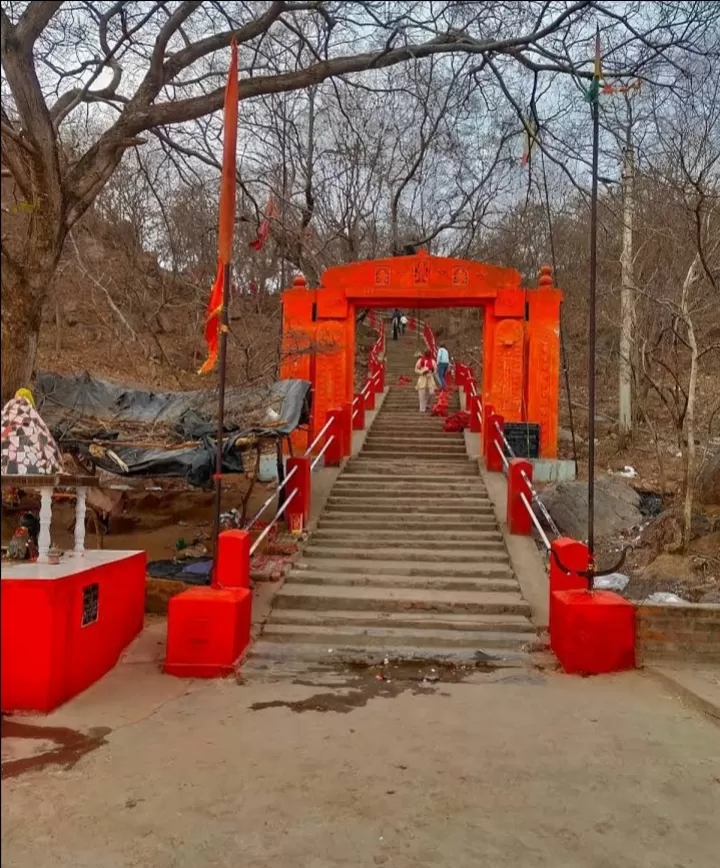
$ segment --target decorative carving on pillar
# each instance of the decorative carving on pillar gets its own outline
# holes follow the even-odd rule
[[[523,321],[516,319],[504,319],[497,322],[494,329],[493,342],[492,380],[491,395],[496,412],[501,415],[508,421],[522,421],[523,406],[524,336]]]
[[[552,267],[549,265],[543,265],[540,269],[538,281],[538,287],[551,287],[553,284]]]
[[[466,269],[462,268],[457,268],[453,270],[452,279],[452,283],[455,285],[463,285],[463,286],[468,284],[468,273]]]

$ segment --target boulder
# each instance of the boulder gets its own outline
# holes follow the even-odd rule
[[[709,506],[715,506],[720,505],[720,441],[714,441],[710,446],[698,473],[696,485],[696,497],[698,503]]]
[[[612,476],[602,476],[596,479],[595,490],[595,532],[596,538],[612,536],[628,530],[641,524],[644,519],[640,510],[640,496],[625,480]],[[587,539],[587,529],[588,491],[587,482],[576,480],[561,482],[547,488],[540,493],[540,499],[548,510],[562,533],[575,539],[583,540]]]

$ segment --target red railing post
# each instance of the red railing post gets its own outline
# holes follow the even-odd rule
[[[353,413],[353,420],[352,424],[353,430],[365,430],[365,419],[366,401],[365,396],[361,391],[354,396]]]
[[[215,568],[212,575],[211,586],[216,589],[225,588],[250,588],[250,559],[251,537],[247,530],[234,529],[221,532],[218,537],[218,550]]]
[[[583,589],[587,589],[588,583],[586,577],[578,574],[588,570],[589,560],[588,548],[586,544],[568,537],[559,537],[551,542],[551,549],[549,563],[549,576],[550,592]]]
[[[479,395],[472,395],[468,409],[470,416],[470,431],[473,433],[480,433],[482,429],[482,422],[480,414],[481,410],[481,399]]]
[[[365,407],[366,411],[374,411],[376,407],[375,392],[373,384],[370,378],[371,374],[366,382],[365,395]]]
[[[504,450],[502,439],[499,434],[498,427],[501,433],[504,428],[504,417],[498,414],[494,413],[487,418],[490,429],[489,438],[490,436],[488,453],[485,457],[487,470],[491,472],[503,472],[504,466],[501,455],[498,449]]]
[[[507,514],[506,521],[511,534],[528,535],[532,532],[532,521],[529,513],[520,495],[525,496],[529,505],[532,506],[532,494],[529,482],[523,476],[523,472],[528,480],[532,480],[532,464],[525,459],[519,458],[509,459],[507,482]]]
[[[482,453],[486,460],[489,454],[492,441],[492,435],[490,423],[490,417],[494,415],[494,406],[486,401],[483,405],[482,438]]]
[[[293,474],[286,486],[286,500],[288,504],[285,514],[289,530],[293,533],[302,533],[309,521],[311,497],[311,480],[312,474],[310,457],[301,456],[288,458],[286,465],[286,477]]]
[[[327,435],[328,439],[333,438],[324,455],[326,467],[331,466],[338,466],[342,463],[344,448],[343,419],[343,413],[339,408],[328,412],[328,417],[332,422],[328,430]]]
[[[353,410],[351,402],[346,402],[341,406],[342,420],[343,446],[343,457],[349,457],[352,453],[352,414]]]
[[[385,379],[386,367],[384,361],[377,363],[377,369],[379,376],[377,379],[377,390],[379,394],[384,393],[385,389]]]

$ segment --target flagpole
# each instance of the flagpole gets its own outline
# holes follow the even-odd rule
[[[595,476],[595,428],[596,384],[596,307],[598,196],[599,150],[599,100],[597,96],[591,103],[593,126],[591,208],[590,245],[589,317],[588,338],[588,513],[587,517],[589,562],[588,567],[588,590],[593,591],[595,564],[594,494]]]
[[[213,529],[213,576],[217,575],[217,559],[218,555],[222,493],[222,471],[226,375],[227,346],[231,267],[229,263],[225,263],[223,267],[223,280],[222,303],[219,332],[219,342],[218,419],[216,458],[214,479],[215,483],[215,511]]]

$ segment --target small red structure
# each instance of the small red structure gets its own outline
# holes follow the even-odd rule
[[[553,592],[550,597],[550,636],[552,649],[567,674],[595,675],[634,669],[636,664],[635,649],[635,608],[632,603],[611,591],[566,590]]]
[[[58,565],[23,563],[4,565],[1,584],[2,634],[2,712],[49,712],[87,688],[111,669],[129,643],[140,633],[144,623],[146,559],[145,552],[88,551],[81,557],[69,557]]]
[[[243,530],[231,530],[219,534],[217,568],[211,587],[191,588],[172,598],[168,608],[167,648],[163,672],[181,677],[214,678],[232,673],[249,643],[250,637],[252,599],[250,589],[250,534]]]

